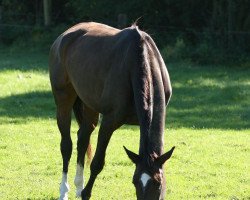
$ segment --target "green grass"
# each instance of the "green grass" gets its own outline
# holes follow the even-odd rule
[[[233,199],[250,200],[250,75],[250,66],[199,66],[187,63],[168,64],[173,86],[173,95],[169,105],[166,124],[165,145],[166,151],[175,145],[176,149],[172,158],[165,166],[165,171],[167,179],[167,199]],[[59,146],[60,142],[60,135],[56,125],[54,102],[50,90],[47,68],[47,57],[45,52],[18,51],[0,50],[0,199],[49,199],[53,200],[58,198],[62,164]],[[138,151],[139,135],[138,127],[130,126],[124,126],[114,133],[108,148],[105,168],[99,176],[93,189],[93,199],[124,199],[128,200],[135,199],[135,191],[132,184],[132,176],[135,168],[124,152],[123,145],[134,151]],[[71,186],[70,199],[75,199],[73,182],[76,163],[76,137],[77,125],[73,121],[72,128],[72,134],[74,149],[70,165],[69,182]],[[98,129],[92,134],[92,143],[95,148]],[[89,169],[85,168],[85,181],[89,176]]]

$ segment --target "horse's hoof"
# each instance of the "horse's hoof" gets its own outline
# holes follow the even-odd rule
[[[62,196],[64,197],[60,196],[59,199],[60,200],[68,200],[68,196]]]
[[[85,192],[85,188],[81,193],[82,200],[89,200],[91,196],[92,195],[88,195],[86,191]]]
[[[81,198],[83,199],[81,200],[89,200],[91,198],[86,196]]]
[[[68,200],[68,195],[69,189],[70,191],[69,184],[66,182],[62,182],[60,186],[60,195],[59,200]]]
[[[82,190],[77,190],[76,193],[76,198],[81,198],[81,194]]]

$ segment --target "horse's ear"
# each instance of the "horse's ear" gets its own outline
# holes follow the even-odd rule
[[[129,150],[124,146],[123,146],[126,152],[126,153],[130,159],[131,159],[134,164],[137,164],[140,160],[139,154],[138,156],[136,153],[135,153]]]
[[[162,155],[155,160],[155,163],[159,166],[161,166],[171,157],[173,152],[175,148],[175,146],[171,148],[171,150]]]

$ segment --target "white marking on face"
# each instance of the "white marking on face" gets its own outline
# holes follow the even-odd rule
[[[59,200],[68,200],[69,184],[68,185],[67,175],[68,174],[64,173],[62,175],[62,181],[60,185],[60,196]]]
[[[74,183],[76,187],[76,197],[81,197],[81,193],[84,187],[84,183],[83,172],[83,167],[79,164],[77,164],[76,171],[76,177],[75,175]]]
[[[140,179],[143,185],[144,188],[147,184],[147,183],[151,178],[147,173],[143,173],[141,176],[141,179]]]

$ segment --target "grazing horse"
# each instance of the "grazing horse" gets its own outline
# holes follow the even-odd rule
[[[63,160],[63,168],[62,181],[60,187],[60,199],[68,199],[69,188],[67,178],[68,167],[72,151],[72,142],[70,134],[71,116],[72,107],[79,125],[77,147],[77,166],[75,179],[76,195],[84,200],[90,199],[93,185],[97,176],[103,169],[105,158],[105,152],[113,132],[124,124],[138,124],[140,128],[140,135],[139,156],[124,147],[129,158],[135,163],[136,167],[133,180],[136,190],[137,199],[144,200],[164,199],[165,191],[165,179],[162,165],[171,157],[174,147],[167,153],[163,154],[163,140],[165,121],[165,108],[171,96],[171,86],[169,76],[165,65],[160,53],[151,37],[135,25],[121,30],[102,24],[91,22],[74,25],[56,39],[51,48],[49,62],[50,79],[57,110],[57,122],[61,135],[61,152]],[[90,166],[91,173],[86,187],[83,186],[83,172],[85,160],[85,155],[89,148],[90,136],[97,124],[100,112],[103,115],[99,131],[96,151]]]

